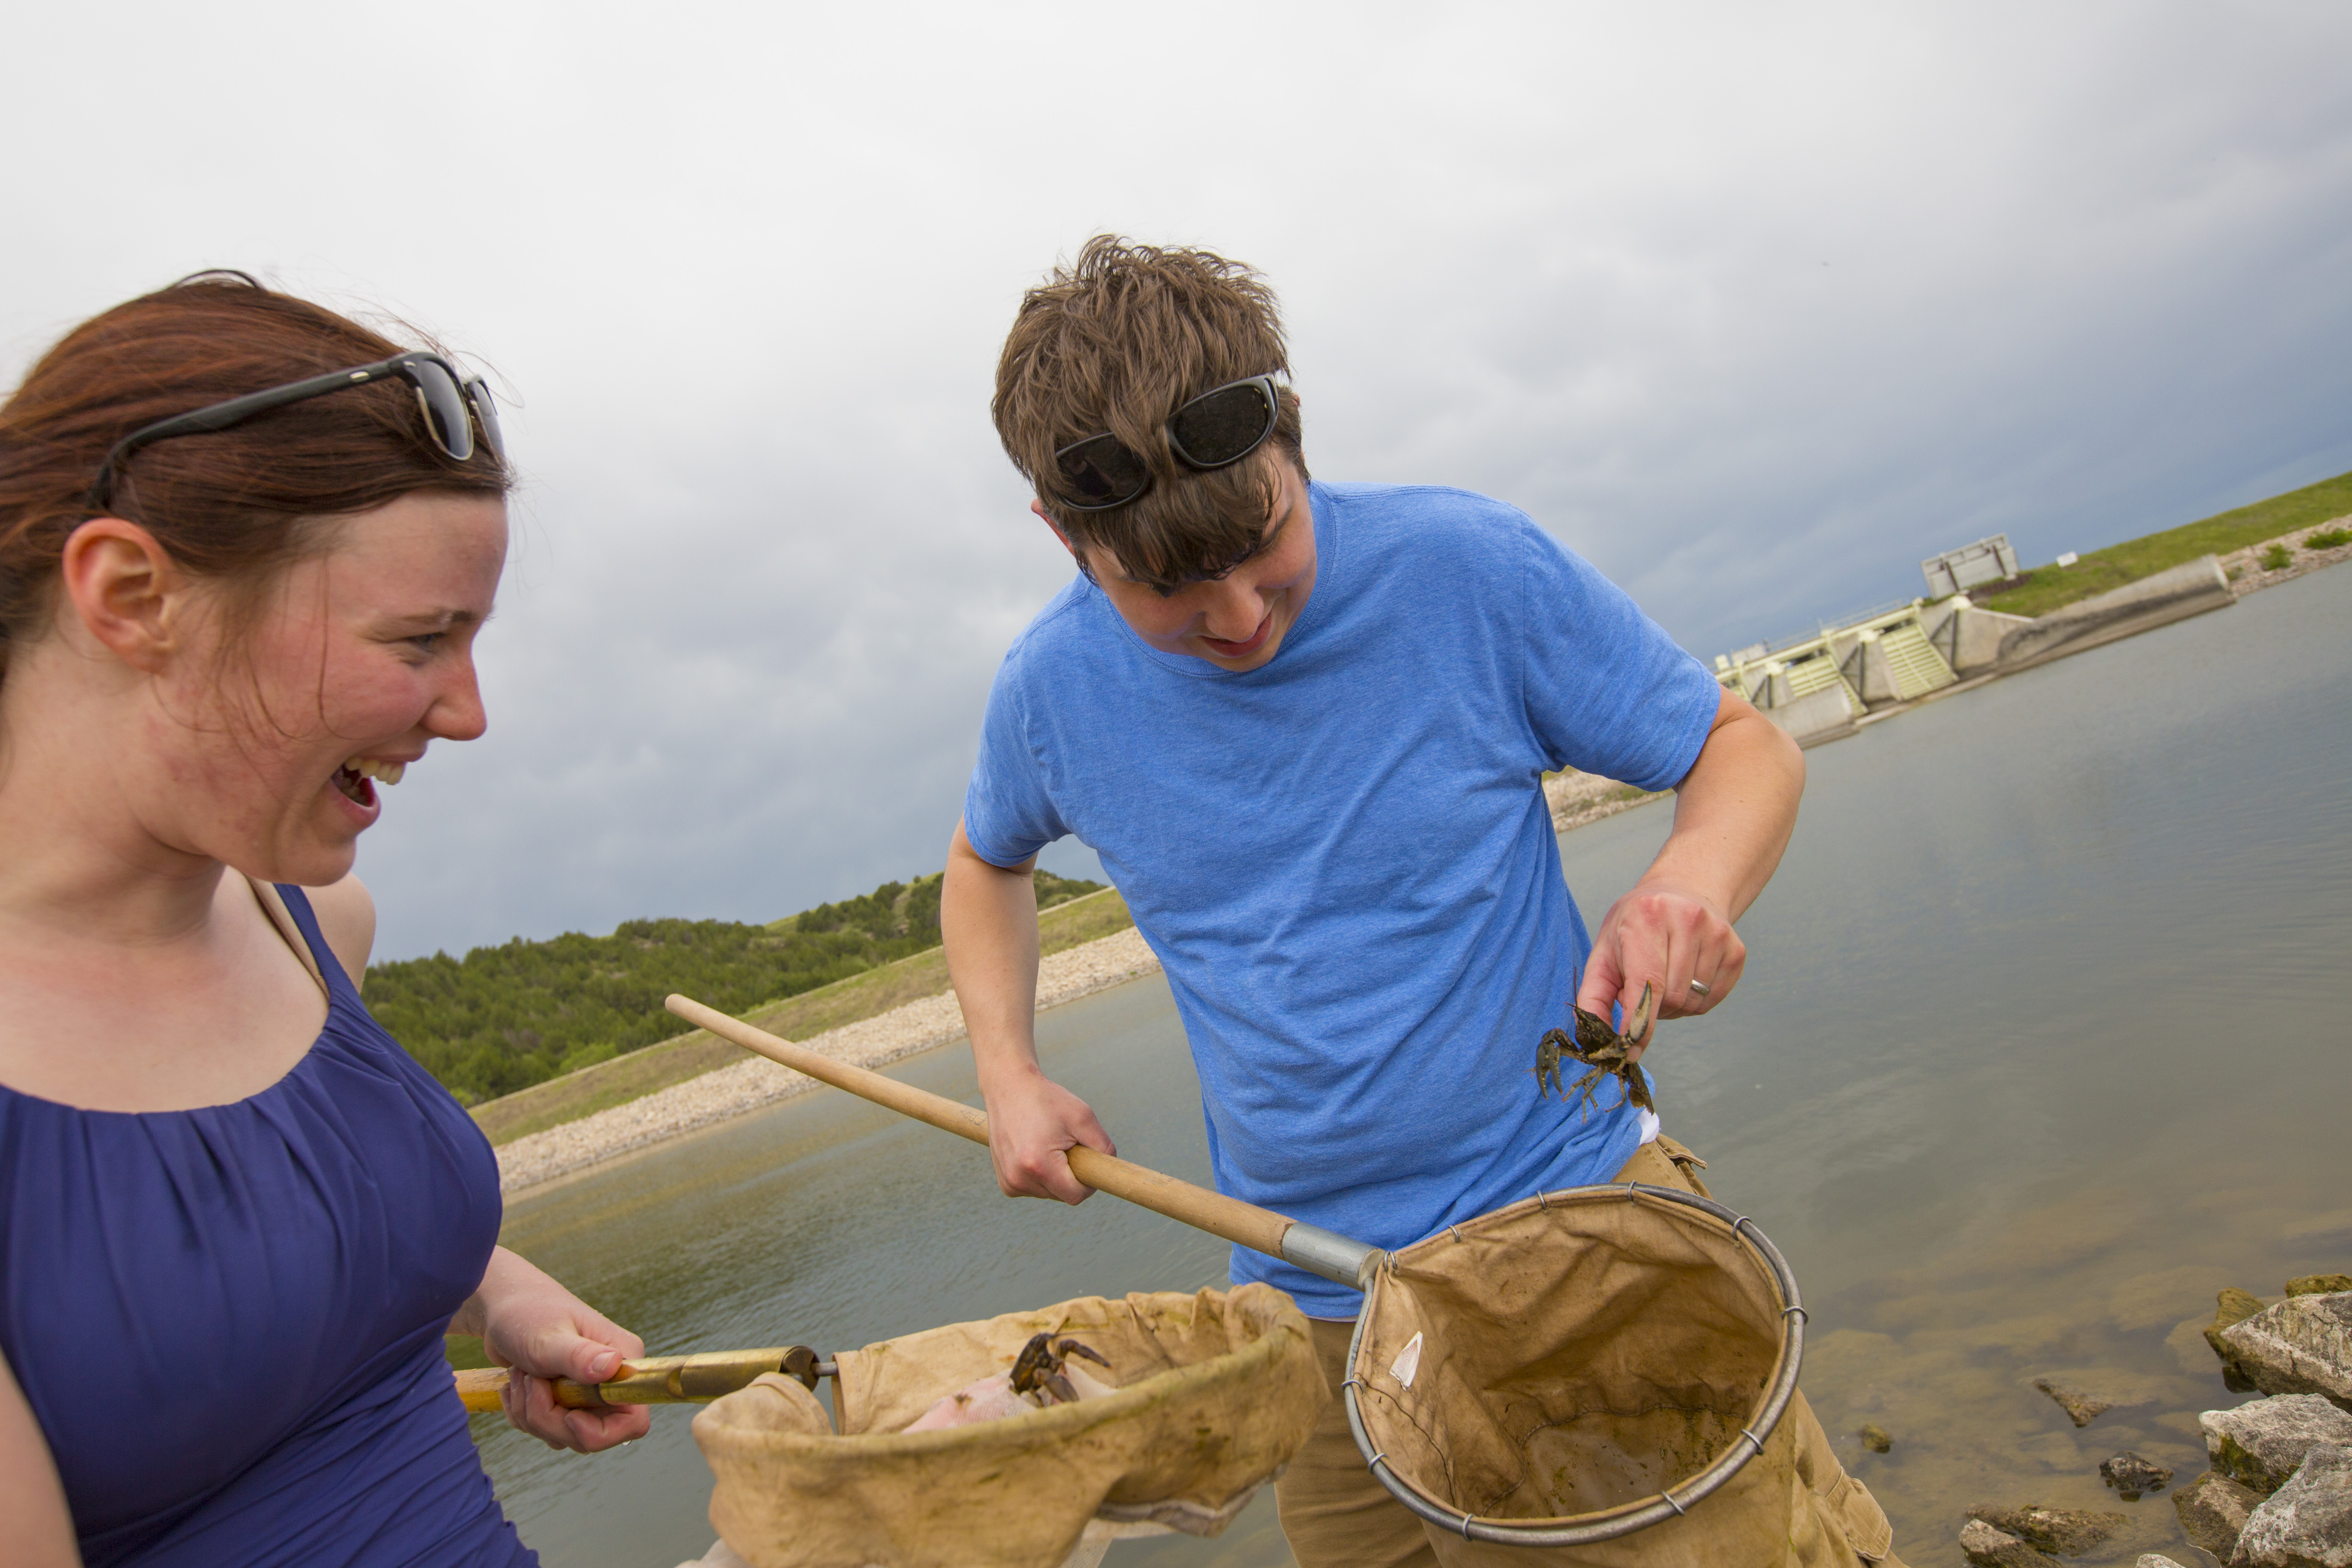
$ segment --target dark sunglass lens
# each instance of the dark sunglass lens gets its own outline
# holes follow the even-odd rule
[[[494,398],[482,379],[476,377],[466,384],[464,389],[491,454],[502,468],[507,465],[507,453]]]
[[[432,436],[443,451],[453,458],[464,462],[473,452],[472,425],[467,415],[466,400],[450,374],[435,360],[420,359],[408,362]]]
[[[1273,428],[1276,413],[1262,383],[1251,382],[1215,390],[1183,405],[1171,421],[1168,433],[1181,453],[1197,467],[1213,468],[1233,463],[1255,448]]]
[[[1080,502],[1090,507],[1106,507],[1128,500],[1141,493],[1150,479],[1146,466],[1111,435],[1106,434],[1076,444],[1055,454],[1057,465]]]

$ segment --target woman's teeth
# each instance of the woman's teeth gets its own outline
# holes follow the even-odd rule
[[[332,776],[333,784],[350,799],[363,806],[372,806],[375,804],[372,779],[388,785],[397,784],[404,773],[404,763],[354,757],[341,766]]]

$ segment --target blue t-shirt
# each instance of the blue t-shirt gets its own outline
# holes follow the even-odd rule
[[[1067,834],[1096,850],[1163,966],[1198,1066],[1219,1189],[1355,1239],[1392,1249],[1538,1191],[1608,1181],[1639,1143],[1636,1118],[1605,1094],[1592,1114],[1538,1099],[1531,1069],[1540,1036],[1566,1022],[1590,939],[1564,883],[1539,775],[1569,765],[1654,789],[1681,781],[1703,746],[1720,699],[1716,680],[1616,588],[1513,508],[1459,489],[1317,484],[1310,487],[1319,563],[1310,599],[1271,662],[1244,673],[1146,646],[1083,577],[1056,595],[1010,649],[992,688],[963,820],[970,843],[989,862],[1011,867]],[[1232,1277],[1272,1282],[1316,1316],[1352,1316],[1356,1292],[1239,1247]]]

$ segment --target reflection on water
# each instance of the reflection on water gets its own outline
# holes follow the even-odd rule
[[[2352,1151],[2341,1062],[2352,916],[2352,569],[2314,574],[2210,615],[1995,684],[1813,752],[1803,823],[1776,883],[1742,925],[1752,956],[1737,1000],[1716,1017],[1671,1027],[1650,1057],[1667,1127],[1711,1161],[1710,1184],[1757,1219],[1790,1258],[1814,1312],[1804,1386],[1847,1461],[1888,1504],[1907,1562],[1956,1568],[1958,1512],[1979,1500],[2120,1509],[2135,1524],[2095,1562],[2161,1549],[2188,1563],[2166,1494],[2122,1504],[2098,1482],[2098,1461],[2128,1447],[2190,1476],[2203,1465],[2193,1413],[2233,1403],[2196,1331],[2224,1283],[2274,1295],[2289,1275],[2352,1268]],[[803,1341],[829,1349],[1076,1296],[1221,1282],[1224,1247],[1106,1197],[1074,1211],[997,1196],[982,1150],[826,1092],[515,1204],[505,1238],[665,1351]],[[709,1481],[678,1410],[664,1410],[652,1437],[614,1456],[558,1456],[478,1417],[484,1455],[512,1517],[554,1568],[664,1567],[705,1549]],[[1164,985],[1152,978],[1056,1011],[1040,1022],[1049,1069],[1094,1102],[1129,1156],[1199,1181],[1207,1174],[1196,1088]],[[1608,820],[1562,840],[1570,878],[1592,919],[1636,877],[1669,826],[1664,805]],[[1121,1543],[1109,1565],[1286,1563],[1265,1497],[1222,1539]],[[2079,1432],[2031,1380],[2052,1375],[2094,1383],[2119,1406]],[[905,1077],[973,1100],[968,1057],[958,1047],[908,1065]],[[1867,1454],[1851,1433],[1867,1420],[1894,1435],[1891,1454]]]

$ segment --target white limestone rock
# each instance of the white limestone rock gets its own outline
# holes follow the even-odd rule
[[[2055,1560],[2044,1554],[2023,1541],[1975,1518],[1969,1518],[1959,1533],[1958,1543],[1972,1568],[2060,1568]]]
[[[2293,1296],[2219,1331],[2229,1358],[2263,1393],[2273,1394],[2316,1394],[2352,1405],[2352,1291]]]
[[[2352,1568],[2352,1453],[2332,1444],[2314,1446],[2298,1471],[2252,1513],[2230,1561],[2232,1568]]]
[[[2213,1469],[2266,1496],[2279,1489],[2302,1465],[2306,1453],[2318,1443],[2352,1448],[2352,1416],[2319,1394],[2274,1396],[2231,1409],[2204,1412],[2199,1416]]]

